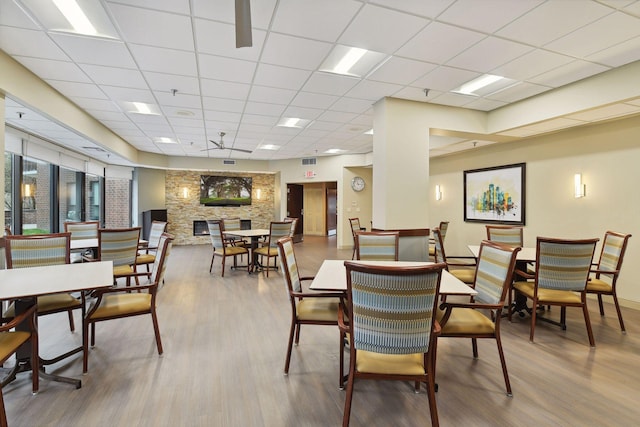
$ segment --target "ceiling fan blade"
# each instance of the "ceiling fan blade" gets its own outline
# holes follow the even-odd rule
[[[241,149],[237,148],[233,148],[225,147],[225,149],[237,151],[248,153],[252,153],[252,150]]]
[[[208,141],[212,143],[216,146],[216,147],[220,149],[224,148],[221,144],[215,141],[211,140]]]
[[[250,0],[235,0],[235,20],[236,42],[236,48],[247,47],[252,47],[252,30],[250,6]]]

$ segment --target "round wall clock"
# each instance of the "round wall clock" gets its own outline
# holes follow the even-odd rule
[[[355,176],[351,181],[351,186],[354,191],[359,192],[365,189],[365,182],[363,178],[358,176]]]

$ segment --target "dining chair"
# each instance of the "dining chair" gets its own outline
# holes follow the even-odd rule
[[[531,280],[523,281],[516,281],[513,285],[514,289],[532,301],[534,308],[540,305],[561,306],[560,321],[557,322],[541,316],[541,320],[561,326],[564,331],[566,327],[566,307],[578,307],[582,308],[590,344],[594,348],[595,343],[589,318],[586,297],[586,288],[590,269],[598,238],[573,240],[537,237],[536,252],[535,275],[517,269],[516,274]],[[530,342],[533,342],[537,315],[537,310],[532,308],[531,313]],[[509,321],[512,316],[512,307],[509,303]]]
[[[459,262],[452,261],[446,256],[442,236],[439,228],[437,226],[433,231],[435,241],[434,246],[435,250],[434,257],[435,262],[441,262],[446,265],[445,269],[458,279],[467,284],[473,284],[475,280],[475,269],[476,263],[467,261],[457,261]],[[450,258],[454,260],[474,260],[474,258],[469,256],[457,256]],[[450,268],[452,267],[461,267],[459,268]]]
[[[342,293],[330,292],[310,292],[303,289],[303,282],[313,280],[314,277],[300,277],[294,250],[293,240],[290,236],[281,239],[277,242],[282,270],[286,287],[288,291],[291,308],[291,321],[288,345],[283,374],[288,375],[293,344],[298,347],[302,325],[337,325],[337,313]]]
[[[517,253],[521,248],[508,246],[484,240],[481,244],[476,269],[474,288],[477,292],[472,301],[468,303],[447,301],[442,303],[437,313],[437,318],[441,327],[441,332],[438,339],[445,337],[460,338],[471,338],[473,358],[478,359],[477,339],[489,338],[496,341],[506,387],[507,396],[513,396],[500,336],[500,323],[507,293],[510,289],[515,266]]]
[[[426,383],[432,426],[439,426],[435,395],[435,382],[434,378],[436,342],[439,326],[433,316],[436,309],[442,271],[446,267],[443,263],[409,267],[368,265],[345,260],[347,283],[346,305],[339,306],[338,319],[342,348],[346,337],[349,344],[349,369],[342,427],[349,425],[355,379],[368,379],[414,381],[415,391],[419,392],[421,381]],[[340,379],[344,380],[342,362],[340,368]]]
[[[149,232],[149,236],[146,244],[141,247],[139,245],[139,251],[136,260],[136,266],[145,265],[147,274],[150,274],[150,266],[154,264],[157,250],[161,235],[166,231],[167,226],[167,222],[154,220],[151,224]]]
[[[523,247],[523,226],[490,225],[486,225],[487,236],[487,240],[503,244],[514,247]]]
[[[441,221],[438,227],[437,227],[440,231],[440,232],[442,239],[443,244],[448,230],[449,221]],[[429,256],[435,259],[435,236],[430,239],[429,254]]]
[[[0,365],[2,365],[25,343],[30,342],[31,348],[30,356],[32,387],[32,393],[35,394],[39,391],[39,371],[38,338],[36,314],[37,305],[34,305],[24,312],[15,317],[9,322],[0,326]],[[2,387],[0,387],[0,426],[4,427],[8,426],[2,391]],[[21,326],[26,323],[26,328]]]
[[[225,241],[223,234],[223,226],[221,220],[207,220],[207,224],[212,245],[213,251],[210,266],[210,274],[216,257],[220,257],[222,260],[221,267],[222,265],[221,277],[224,277],[225,265],[227,257],[233,257],[233,264],[232,269],[237,268],[237,256],[247,255],[248,257],[249,252],[247,248],[243,246],[234,246]],[[250,263],[247,263],[247,271],[249,271]]]
[[[356,257],[357,248],[356,237],[356,233],[359,232],[366,231],[366,227],[361,227],[360,223],[359,218],[349,218],[349,220],[351,228],[353,240],[354,241],[353,246],[352,260],[357,258]]]
[[[174,237],[163,232],[158,243],[158,249],[147,285],[137,283],[132,287],[117,286],[109,288],[102,288],[93,292],[94,300],[89,304],[83,319],[83,373],[88,372],[89,341],[94,348],[96,331],[95,324],[99,322],[121,318],[149,314],[151,315],[158,354],[162,354],[163,350],[156,311],[156,300],[159,283],[163,280],[172,243]],[[89,340],[89,327],[91,327],[91,334]]]
[[[6,265],[7,269],[64,264],[70,264],[70,233],[58,233],[43,235],[17,235],[5,236]],[[37,297],[37,312],[39,316],[63,312],[67,312],[70,330],[74,332],[75,328],[73,310],[82,309],[82,301],[67,293],[58,293]],[[15,314],[15,306],[12,302],[3,313],[3,320],[13,318]],[[46,276],[41,279],[46,281]]]
[[[286,217],[282,220],[285,222],[289,222],[291,225],[291,229],[289,235],[289,237],[294,238],[297,225],[299,221],[299,218],[290,217]]]
[[[130,228],[106,229],[102,228],[98,230],[98,260],[103,261],[113,261],[114,285],[119,278],[125,278],[127,285],[130,285],[132,276],[137,282],[139,274],[136,268],[136,262],[138,254],[138,249],[141,227],[134,227]]]
[[[64,222],[64,231],[71,233],[71,239],[74,240],[90,239],[94,239],[98,238],[99,221],[88,221],[84,222]]]
[[[616,286],[629,238],[632,234],[625,234],[612,231],[606,231],[598,263],[591,269],[591,273],[595,275],[588,280],[586,288],[587,294],[593,294],[597,295],[600,314],[604,317],[604,310],[602,296],[607,295],[612,296],[615,307],[622,332],[626,332],[617,296]]]
[[[237,236],[227,235],[224,234],[227,231],[234,231],[241,230],[241,220],[238,216],[234,218],[224,218],[220,220],[222,224],[223,236],[225,241],[229,244],[236,246],[244,246],[246,247],[250,245],[248,241]]]
[[[399,232],[376,232],[378,231],[366,232],[360,231],[355,233],[356,251],[356,260],[394,261],[398,261],[399,245]]]
[[[278,256],[278,246],[277,244],[278,240],[284,237],[288,237],[291,231],[291,223],[282,221],[283,222],[270,222],[270,232],[267,240],[262,247],[260,247],[254,250],[255,255],[259,256],[261,260],[260,264],[262,270],[266,272],[267,278],[269,274],[269,269],[277,269],[276,260]],[[270,259],[274,257],[274,265],[270,266]],[[264,257],[268,258],[266,264],[263,263]]]

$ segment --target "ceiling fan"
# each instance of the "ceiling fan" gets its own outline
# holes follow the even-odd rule
[[[216,147],[208,148],[200,151],[218,150],[216,149],[222,150],[226,149],[227,150],[231,150],[243,152],[248,153],[252,153],[252,151],[250,150],[242,149],[238,148],[226,147],[224,146],[223,137],[227,134],[224,132],[219,132],[220,140],[220,142],[212,141],[214,140],[209,140],[209,142],[213,143]]]
[[[235,19],[236,41],[236,48],[247,47],[252,47],[252,30],[250,6],[250,0],[235,0]]]

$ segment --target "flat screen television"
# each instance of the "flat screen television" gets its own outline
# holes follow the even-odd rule
[[[217,175],[201,175],[200,184],[200,204],[207,206],[236,206],[251,205],[252,183],[252,178],[248,177]]]

